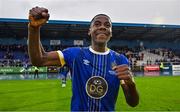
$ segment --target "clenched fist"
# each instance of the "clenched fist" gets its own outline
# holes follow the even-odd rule
[[[121,81],[121,83],[125,84],[123,83],[129,84],[133,84],[134,82],[133,76],[131,71],[129,67],[127,66],[129,65],[116,65],[118,66],[114,66],[113,69],[114,70],[115,70],[117,76]]]
[[[39,27],[46,23],[48,20],[50,16],[48,13],[48,9],[41,7],[36,7],[38,6],[35,7],[30,10],[29,11],[29,22],[30,20],[29,24],[30,26],[35,27]]]

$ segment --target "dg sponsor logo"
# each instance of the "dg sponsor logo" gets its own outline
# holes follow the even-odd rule
[[[91,98],[98,99],[102,98],[106,95],[108,88],[107,81],[102,77],[98,76],[94,76],[90,78],[89,78],[87,82],[86,83],[86,91],[89,97],[90,96]]]

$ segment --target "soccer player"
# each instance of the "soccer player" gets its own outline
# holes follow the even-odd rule
[[[21,72],[23,72],[23,75],[26,80],[28,77],[29,72],[28,71],[29,66],[27,61],[26,60],[23,64],[23,66]]]
[[[63,67],[59,68],[59,71],[61,79],[61,87],[66,87],[66,82],[67,74],[69,73],[69,69],[65,64]]]
[[[40,77],[39,76],[39,68],[37,66],[33,66],[34,68],[34,79],[38,78],[37,79]]]
[[[107,44],[112,36],[112,23],[110,17],[104,14],[98,14],[92,19],[88,33],[91,39],[91,46],[87,47],[76,47],[68,48],[62,51],[58,50],[58,51],[45,52],[42,45],[40,41],[40,27],[48,21],[49,17],[48,10],[45,8],[35,7],[30,10],[29,15],[28,36],[29,41],[28,45],[28,49],[30,58],[33,65],[40,66],[51,66],[49,65],[58,66],[63,66],[65,63],[70,69],[72,77],[72,88],[71,111],[114,111],[119,89],[120,84],[121,84],[126,100],[126,101],[130,106],[135,107],[139,102],[139,97],[133,77],[130,69],[128,59],[124,55],[116,53],[116,52],[107,48]]]

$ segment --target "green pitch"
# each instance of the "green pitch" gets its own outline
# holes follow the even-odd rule
[[[0,83],[0,111],[6,111],[6,110],[10,111],[14,110],[18,111],[22,110],[25,111],[29,110],[38,111],[44,110],[42,111],[58,111],[56,110],[68,111],[70,110],[71,90],[71,81],[67,81],[67,87],[65,88],[61,88],[60,81],[58,80],[1,80]],[[134,111],[132,110],[141,111],[180,111],[180,76],[168,76],[164,77],[163,76],[159,77],[138,77],[135,79],[137,84],[137,86],[140,96],[140,102],[138,106],[134,108],[129,107],[125,102],[124,95],[122,94],[122,90],[120,90],[118,100],[116,106],[116,110],[119,111]]]

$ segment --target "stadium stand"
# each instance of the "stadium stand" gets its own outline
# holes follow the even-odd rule
[[[161,62],[168,63],[180,63],[180,45],[177,43],[180,42],[179,38],[180,34],[180,26],[176,25],[161,25],[141,24],[119,23],[113,23],[113,37],[110,42],[109,47],[114,50],[127,56],[131,64],[132,68],[136,68],[136,66],[156,65],[160,65]],[[29,61],[27,49],[27,25],[28,21],[24,19],[6,19],[0,18],[0,27],[1,31],[0,34],[0,66],[2,67],[9,66],[22,67],[24,62],[30,63]],[[41,34],[42,39],[42,43],[46,51],[57,50],[62,50],[68,47],[77,46],[87,46],[90,44],[90,40],[87,35],[89,22],[71,21],[60,21],[50,20],[49,23],[43,26]],[[82,44],[76,45],[78,41]]]

